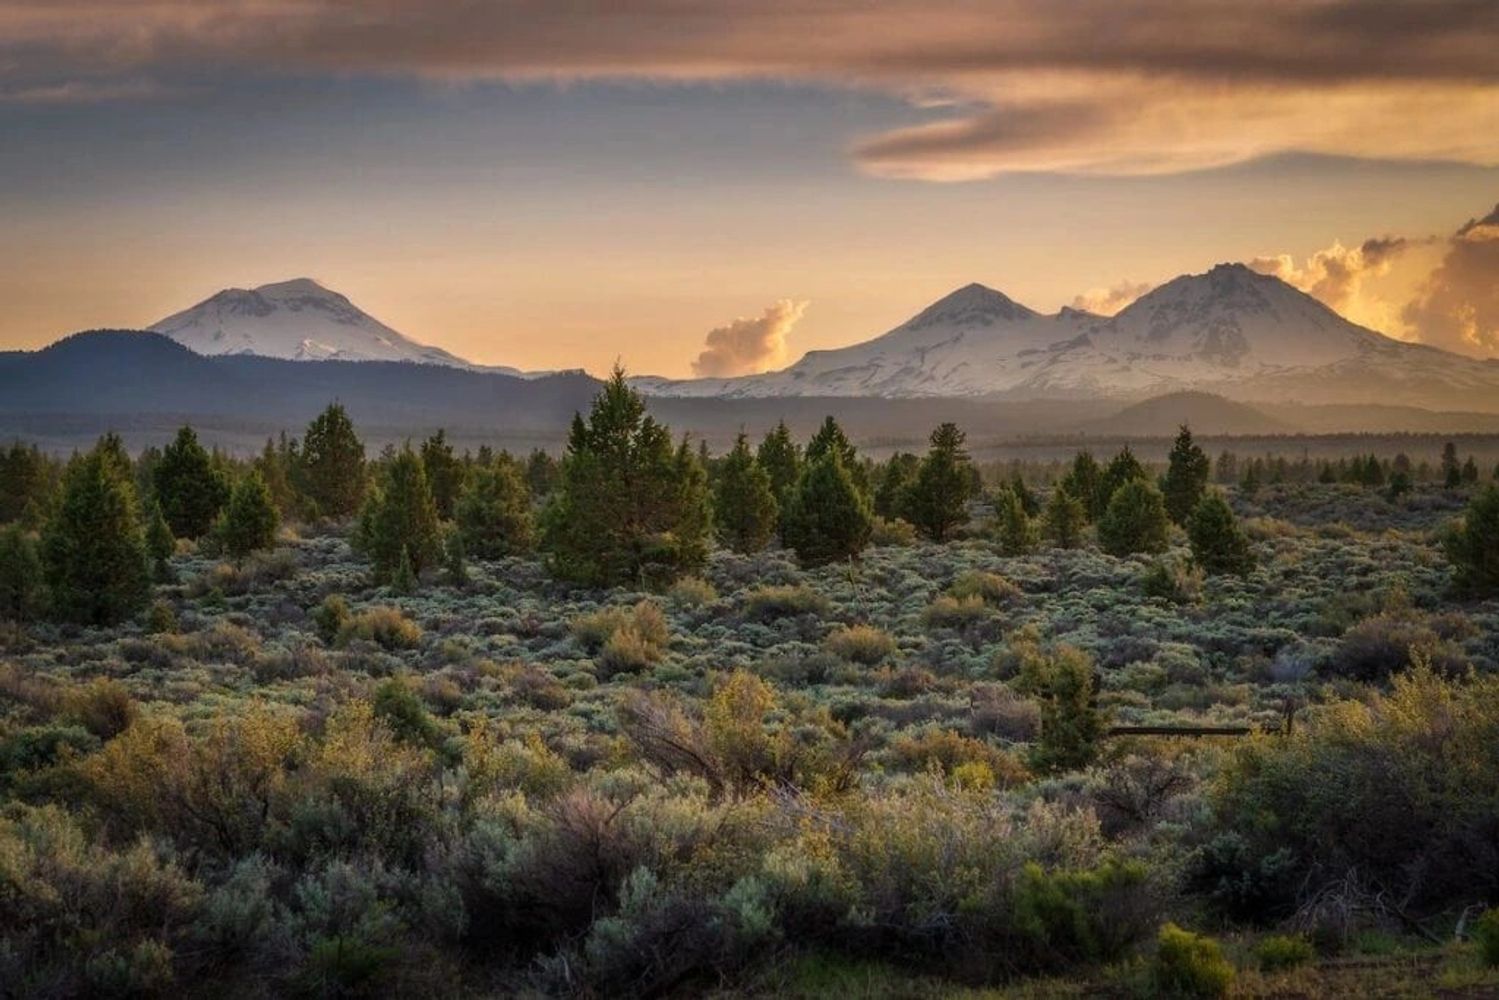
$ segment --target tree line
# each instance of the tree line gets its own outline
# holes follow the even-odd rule
[[[714,544],[746,555],[778,542],[809,567],[855,559],[876,537],[946,542],[987,511],[986,532],[1004,555],[1024,555],[1044,543],[1063,549],[1082,546],[1090,527],[1101,550],[1119,557],[1165,552],[1174,524],[1185,532],[1195,563],[1207,573],[1247,574],[1254,562],[1249,540],[1224,495],[1211,485],[1215,465],[1182,426],[1162,475],[1156,476],[1126,446],[1104,464],[1082,450],[1043,498],[1017,473],[987,491],[958,426],[945,422],[931,433],[925,455],[898,453],[880,464],[864,458],[831,415],[803,446],[782,421],[754,446],[743,432],[725,455],[714,457],[658,422],[617,369],[585,414],[575,415],[561,461],[538,450],[523,460],[488,448],[459,456],[441,429],[419,444],[388,447],[371,461],[348,413],[335,402],[311,422],[300,440],[282,435],[247,463],[205,449],[189,426],[163,449],[147,449],[133,463],[115,434],[62,465],[19,443],[0,455],[0,512],[10,524],[0,535],[0,618],[21,622],[44,615],[94,626],[116,622],[140,611],[183,538],[236,562],[273,545],[282,519],[352,521],[351,546],[368,560],[376,583],[407,592],[438,571],[461,585],[470,559],[492,560],[540,553],[556,578],[582,585],[660,587],[701,568]],[[1475,497],[1467,522],[1443,542],[1464,586],[1479,592],[1497,584],[1499,492]],[[1451,445],[1442,459],[1451,483],[1471,482],[1472,460],[1460,464]]]

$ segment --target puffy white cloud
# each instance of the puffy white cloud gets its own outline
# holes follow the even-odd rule
[[[704,348],[692,365],[693,373],[701,377],[728,377],[763,372],[784,364],[786,357],[786,337],[801,317],[809,304],[804,301],[781,300],[768,307],[761,316],[754,318],[740,318],[712,330],[706,335]]]

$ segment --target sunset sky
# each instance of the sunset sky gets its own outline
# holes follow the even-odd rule
[[[977,280],[1046,311],[1073,303],[1111,311],[1157,282],[1225,260],[1253,261],[1383,332],[1484,356],[1499,354],[1499,3],[1488,0],[892,0],[507,0],[476,2],[301,0],[0,0],[0,348],[36,348],[78,328],[144,326],[219,290],[309,275],[408,335],[484,363],[605,370],[617,357],[639,374],[739,374],[880,334],[952,288]]]

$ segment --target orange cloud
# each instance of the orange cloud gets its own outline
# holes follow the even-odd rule
[[[1109,288],[1095,288],[1074,297],[1071,303],[1071,308],[1098,315],[1111,317],[1154,288],[1153,284],[1122,281]]]
[[[1367,282],[1388,272],[1396,260],[1412,247],[1424,242],[1395,236],[1366,239],[1360,246],[1349,248],[1336,241],[1328,248],[1315,252],[1299,265],[1290,254],[1255,257],[1247,263],[1254,270],[1277,277],[1317,298],[1334,310],[1361,324],[1391,335],[1399,335],[1401,328],[1396,313],[1389,303],[1366,292]]]
[[[1450,238],[1442,261],[1423,283],[1415,299],[1404,308],[1401,315],[1414,334],[1425,343],[1480,357],[1499,355],[1499,205],[1486,217],[1469,221]]]
[[[726,377],[758,373],[781,366],[786,361],[786,337],[804,313],[809,303],[802,301],[781,300],[767,308],[759,318],[739,318],[726,325],[713,329],[706,335],[704,348],[692,365],[693,373],[700,377]]]
[[[1021,171],[1143,175],[1204,168],[1290,150],[1369,157],[1499,163],[1499,5],[1486,0],[1263,0],[1254,4],[1206,0],[890,0],[886,2],[778,0],[493,0],[484,4],[393,0],[0,0],[0,88],[16,94],[56,92],[56,87],[102,87],[119,78],[261,72],[407,75],[446,80],[793,80],[882,90],[948,118],[865,138],[852,152],[861,168],[878,176],[961,181]]]

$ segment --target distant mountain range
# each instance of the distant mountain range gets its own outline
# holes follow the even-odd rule
[[[785,371],[731,379],[634,378],[660,420],[722,448],[741,428],[759,434],[782,418],[804,437],[830,412],[874,451],[920,448],[930,427],[950,419],[969,431],[971,445],[1060,436],[1104,439],[1169,435],[1183,422],[1205,435],[1274,435],[1290,433],[1499,431],[1499,365],[1391,339],[1347,321],[1306,294],[1238,265],[1220,265],[1206,274],[1177,277],[1111,318],[1070,310],[1042,315],[981,284],[962,287],[880,338],[837,350],[811,352]],[[531,374],[481,366],[407,338],[358,309],[348,299],[305,278],[247,290],[227,290],[144,331],[99,331],[73,335],[39,351],[0,353],[0,436],[17,434],[68,449],[109,428],[133,433],[135,442],[158,441],[185,419],[209,431],[211,439],[243,450],[280,428],[295,431],[331,400],[341,400],[375,444],[445,427],[457,438],[512,447],[560,446],[574,411],[586,410],[600,383],[581,372]]]
[[[1499,364],[1396,340],[1357,325],[1279,279],[1228,263],[1203,274],[1181,276],[1153,290],[1112,318],[1065,308],[1054,315],[1036,312],[985,286],[970,283],[882,336],[843,349],[810,352],[784,371],[736,378],[681,380],[638,378],[635,385],[649,395],[730,398],[790,396],[959,397],[1003,399],[1087,398],[1136,399],[1182,391],[1204,391],[1239,400],[1267,402],[1372,403],[1499,412]]]
[[[184,419],[232,431],[298,430],[332,400],[343,402],[358,425],[386,430],[383,439],[445,427],[480,430],[488,436],[551,440],[579,408],[586,410],[600,382],[579,372],[523,378],[501,372],[405,362],[299,361],[238,354],[204,357],[159,334],[136,331],[97,331],[75,334],[39,351],[0,353],[0,431],[35,437],[53,436],[74,440],[108,429],[142,428],[155,431]]]

